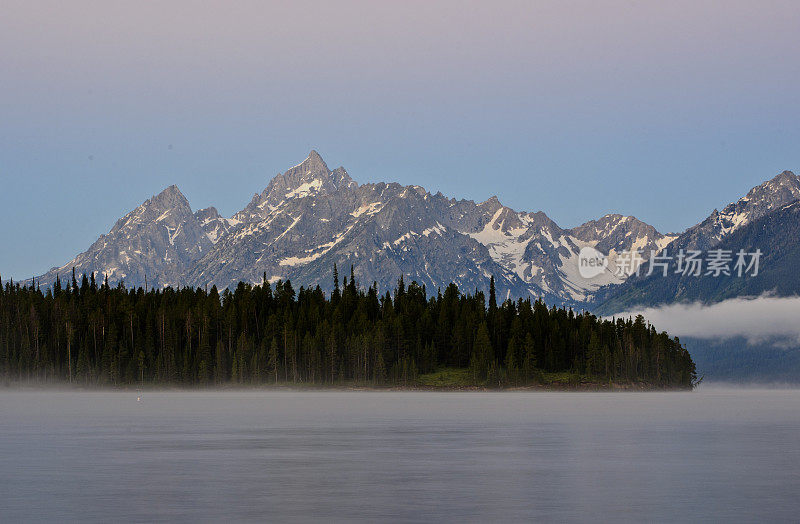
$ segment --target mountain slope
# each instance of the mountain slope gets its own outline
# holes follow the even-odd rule
[[[86,251],[62,266],[54,268],[37,279],[45,283],[52,283],[59,273],[62,277],[74,267],[78,272],[105,274],[113,282],[124,280],[131,284],[143,284],[146,276],[150,285],[159,286],[179,282],[182,276],[202,255],[213,247],[213,243],[182,193],[173,185],[147,201],[116,222],[108,234],[103,235]]]
[[[725,207],[721,212],[715,209],[710,216],[699,224],[687,230],[673,246],[680,248],[707,250],[720,242],[726,237],[740,228],[787,204],[800,199],[800,178],[790,171],[784,171],[768,181],[751,189],[745,196]]]
[[[679,301],[686,302],[694,301],[715,302],[739,296],[754,296],[769,293],[781,296],[800,295],[800,275],[796,270],[800,265],[800,201],[796,200],[743,225],[728,233],[712,248],[729,251],[732,255],[731,274],[695,276],[671,273],[666,277],[656,273],[648,277],[633,277],[623,285],[607,290],[608,294],[596,308],[597,313],[608,314],[643,305],[650,306]],[[758,274],[753,277],[752,270],[739,277],[733,269],[737,254],[741,250],[750,254],[759,249],[762,253],[759,261]],[[689,236],[675,241],[676,246],[690,245],[695,237]]]

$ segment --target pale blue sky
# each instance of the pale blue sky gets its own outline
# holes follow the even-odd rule
[[[504,204],[520,210],[543,210],[565,228],[610,212],[630,213],[664,231],[680,231],[784,169],[800,171],[800,5],[796,2],[633,2],[297,2],[271,5],[266,2],[38,2],[5,0],[0,21],[0,275],[21,278],[39,274],[82,251],[121,216],[168,185],[177,183],[195,209],[214,205],[227,216],[242,208],[275,174],[301,161],[315,147],[332,167],[344,165],[357,182],[394,181],[481,201],[496,193]]]

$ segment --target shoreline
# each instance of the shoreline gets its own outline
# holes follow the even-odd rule
[[[697,388],[687,388],[656,386],[638,383],[624,384],[604,384],[592,383],[568,385],[540,384],[533,385],[496,387],[458,385],[460,386],[414,385],[399,386],[395,385],[380,386],[351,384],[330,385],[275,384],[269,385],[251,385],[229,384],[198,386],[174,384],[150,384],[142,386],[124,385],[82,385],[63,383],[10,382],[0,384],[0,390],[9,391],[23,391],[30,390],[68,392],[166,392],[170,391],[179,392],[260,392],[401,392],[474,392],[478,393],[497,392],[596,392],[600,393],[611,392],[691,392]]]

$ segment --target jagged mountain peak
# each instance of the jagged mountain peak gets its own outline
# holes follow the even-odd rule
[[[289,186],[298,186],[316,180],[320,180],[323,186],[330,186],[329,189],[339,189],[343,183],[348,185],[354,183],[343,166],[341,166],[331,171],[321,156],[315,149],[311,151],[304,161],[287,170],[285,173],[277,175],[273,181],[277,179],[285,183]]]
[[[147,200],[117,221],[108,233],[100,236],[92,246],[63,266],[54,268],[42,277],[45,281],[53,281],[55,276],[74,267],[81,272],[105,275],[112,281],[125,280],[132,284],[142,284],[146,276],[150,285],[160,286],[177,282],[189,267],[213,244],[203,230],[187,199],[174,184]],[[207,208],[203,213],[217,213],[213,208]]]
[[[672,245],[671,249],[711,249],[733,233],[779,208],[800,199],[800,178],[790,171],[783,171],[772,178],[750,189],[746,195],[727,205],[721,210],[715,207],[708,217],[698,224],[693,226],[677,237]]]
[[[272,179],[267,187],[267,191],[278,188],[295,188],[306,183],[311,183],[314,181],[319,181],[320,188],[325,182],[332,182],[332,172],[323,159],[315,150],[312,150],[306,158],[300,163],[277,175]]]
[[[656,231],[653,227],[640,220],[634,216],[611,213],[603,216],[597,219],[590,220],[570,230],[580,236],[588,234],[596,236],[611,232],[617,229],[621,228],[627,231],[632,229],[643,228],[650,228]]]
[[[224,218],[220,215],[215,207],[208,207],[197,211],[194,215],[200,227],[210,242],[214,245],[229,232],[235,224],[234,220]]]
[[[617,268],[617,258],[620,254],[633,251],[639,252],[643,260],[649,259],[650,253],[660,251],[676,239],[678,235],[660,233],[652,226],[641,221],[637,217],[613,213],[605,215],[595,220],[591,220],[570,230],[569,233],[578,241],[589,245],[602,252],[609,255],[609,266],[615,273]],[[619,284],[622,279],[615,275],[614,279],[607,279],[607,283],[614,284]],[[583,287],[591,289],[588,282]]]
[[[128,214],[117,221],[109,233],[113,233],[153,221],[163,222],[164,224],[173,225],[180,223],[193,215],[189,202],[176,185],[171,185],[144,202]]]
[[[780,173],[768,181],[752,188],[740,201],[749,201],[778,193],[785,198],[800,198],[800,177],[796,176],[793,172],[788,170]]]
[[[220,215],[218,211],[215,207],[211,206],[211,207],[204,208],[197,211],[195,215],[199,221],[204,222],[202,221],[213,220],[220,218]]]
[[[724,207],[721,211],[716,209],[701,223],[691,228],[681,236],[681,244],[693,249],[707,249],[715,245],[728,235],[750,223],[787,204],[800,199],[800,178],[790,171],[783,171],[771,179],[750,189],[746,195]]]
[[[279,207],[288,200],[306,197],[323,193],[331,193],[351,187],[358,187],[343,167],[339,167],[331,171],[320,155],[313,149],[304,161],[277,175],[272,179],[262,193],[256,193],[248,206],[241,212],[234,216],[234,220],[244,222],[264,218],[272,211]]]
[[[693,302],[714,303],[737,297],[752,297],[764,295],[795,296],[800,292],[800,280],[795,269],[800,261],[800,249],[796,240],[800,237],[800,199],[779,206],[760,217],[747,221],[712,244],[706,249],[721,249],[733,254],[761,252],[756,271],[744,271],[744,276],[735,270],[732,262],[729,274],[725,272],[719,275],[693,275],[675,271],[665,275],[658,273],[631,278],[621,285],[600,290],[596,295],[597,303],[594,309],[600,314],[611,314],[669,303],[688,303]],[[710,227],[716,224],[709,219],[689,230],[676,240],[671,248],[674,252],[689,245],[702,250],[704,241],[708,243]],[[721,221],[726,218],[718,212],[717,216]]]
[[[184,206],[190,208],[189,202],[177,186],[174,184],[169,186],[156,195],[147,200],[143,205],[156,206],[162,208]]]
[[[500,206],[502,205],[499,199],[496,195],[494,195],[489,198],[483,202],[480,203],[481,206]]]
[[[317,175],[326,175],[330,173],[330,171],[327,165],[321,156],[317,151],[312,149],[304,161],[289,169],[284,175],[293,175],[298,173],[301,175],[305,175],[309,173]]]
[[[775,176],[772,180],[774,181],[791,180],[795,181],[798,179],[797,175],[793,172],[789,170],[786,170]]]

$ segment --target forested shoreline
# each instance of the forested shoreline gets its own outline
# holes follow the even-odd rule
[[[483,292],[463,293],[454,284],[428,298],[425,287],[399,280],[394,292],[380,294],[374,284],[365,290],[357,286],[352,269],[341,285],[334,269],[334,290],[328,297],[319,287],[294,289],[289,281],[254,285],[241,283],[234,289],[130,289],[97,282],[94,274],[56,281],[43,292],[38,284],[0,283],[0,377],[5,382],[64,382],[88,386],[142,386],[165,385],[205,386],[242,385],[389,386],[412,387],[426,384],[426,378],[451,371],[460,375],[461,385],[498,388],[544,384],[552,374],[565,373],[599,384],[637,384],[653,388],[691,388],[696,380],[695,364],[678,339],[657,331],[640,316],[634,319],[601,319],[589,313],[547,306],[540,300],[509,300],[497,305],[492,278],[488,300]]]

